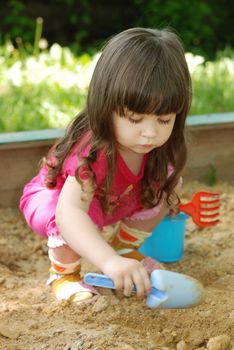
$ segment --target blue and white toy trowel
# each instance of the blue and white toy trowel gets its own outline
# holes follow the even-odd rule
[[[194,306],[198,304],[203,300],[204,294],[204,289],[200,282],[193,278],[189,276],[182,274],[165,270],[154,270],[151,274],[151,290],[147,297],[147,306],[151,308],[166,308],[170,309],[177,308],[188,308]],[[106,275],[94,273],[87,273],[84,277],[84,282],[89,285],[108,288],[115,289],[115,286],[112,280],[108,277]],[[135,293],[137,289],[133,288],[132,292]]]

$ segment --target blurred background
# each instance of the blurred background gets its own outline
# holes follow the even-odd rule
[[[168,26],[174,29],[183,41],[193,82],[193,101],[190,115],[196,115],[234,111],[234,32],[233,28],[234,8],[234,0],[110,0],[75,0],[49,0],[45,1],[13,0],[0,1],[0,132],[5,132],[53,128],[63,128],[84,106],[88,85],[102,46],[109,37],[125,29],[137,26],[161,28]]]

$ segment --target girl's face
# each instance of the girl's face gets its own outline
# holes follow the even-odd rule
[[[153,114],[137,114],[126,110],[125,116],[127,117],[123,117],[116,113],[113,114],[114,129],[116,140],[121,150],[130,150],[134,152],[134,153],[143,154],[147,153],[154,149],[159,147],[166,143],[170,136],[172,132],[173,128],[175,122],[176,114],[173,113],[165,115],[158,116]]]

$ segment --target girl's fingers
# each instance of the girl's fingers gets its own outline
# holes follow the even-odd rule
[[[141,273],[139,271],[133,275],[133,281],[137,291],[137,297],[142,298],[145,296],[145,290],[144,279]]]
[[[124,287],[123,294],[128,297],[129,296],[132,294],[132,290],[134,285],[133,284],[132,278],[129,276],[125,276],[124,279]]]
[[[142,268],[141,272],[143,280],[144,280],[144,286],[146,294],[148,294],[150,292],[151,288],[151,284],[149,275],[145,268]]]
[[[113,279],[116,291],[117,290],[122,290],[123,288],[123,279],[120,277],[115,277],[117,278]]]

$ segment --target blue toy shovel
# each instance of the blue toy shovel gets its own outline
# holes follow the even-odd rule
[[[151,274],[151,290],[147,297],[146,303],[148,307],[153,308],[171,309],[176,308],[188,308],[194,306],[198,304],[203,300],[204,292],[203,287],[200,282],[193,278],[189,276],[182,274],[165,270],[154,270]],[[108,288],[115,289],[113,281],[108,277],[106,275],[94,273],[87,273],[84,277],[84,282],[89,285]],[[132,292],[135,293],[137,289],[133,288]]]

